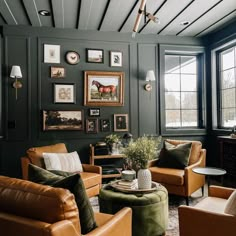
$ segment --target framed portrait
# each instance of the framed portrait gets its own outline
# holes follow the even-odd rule
[[[51,78],[65,78],[65,68],[63,67],[51,67],[50,70],[51,68],[51,72],[50,75],[51,73]]]
[[[71,83],[72,84],[62,84],[54,83],[54,103],[75,103],[75,84]]]
[[[98,133],[98,119],[90,118],[88,119],[86,119],[86,133]]]
[[[100,130],[103,132],[110,132],[111,128],[111,123],[110,119],[101,119],[100,122]]]
[[[124,72],[119,72],[89,71],[85,71],[84,74],[84,105],[87,106],[123,106],[124,104]]]
[[[104,61],[104,51],[101,49],[86,49],[86,56],[87,62],[92,63],[103,63]]]
[[[128,131],[128,114],[114,114],[114,131]]]
[[[118,51],[110,51],[110,66],[113,67],[122,67],[122,60],[123,60],[122,56],[122,52]]]
[[[57,111],[47,110],[43,110],[43,129],[44,131],[55,130],[59,130],[57,131],[64,130],[84,130],[83,119],[83,112],[82,110],[64,111]]]
[[[89,112],[89,116],[98,117],[100,116],[100,108],[91,108],[87,111]]]
[[[60,63],[60,45],[54,45],[44,44],[44,63]]]

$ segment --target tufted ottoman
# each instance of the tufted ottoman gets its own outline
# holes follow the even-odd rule
[[[164,235],[168,224],[168,193],[165,187],[161,186],[155,191],[151,193],[140,194],[133,194],[114,191],[108,184],[104,188],[100,189],[99,198],[100,212],[106,213],[113,214],[117,212],[124,207],[128,207],[132,208],[132,236],[155,236]]]

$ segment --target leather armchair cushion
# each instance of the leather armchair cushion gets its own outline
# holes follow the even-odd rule
[[[151,171],[152,177],[156,182],[169,184],[172,185],[183,185],[184,183],[184,170],[180,169],[165,168],[155,167],[150,167],[149,170]]]
[[[182,140],[175,140],[167,139],[165,140],[171,144],[175,145],[187,143],[191,142],[192,144],[191,153],[190,151],[189,165],[191,165],[195,163],[199,160],[200,152],[202,147],[202,143],[199,141]]]
[[[194,208],[200,209],[211,212],[222,214],[224,213],[224,211],[227,201],[226,199],[214,197],[207,197],[195,205]]]
[[[37,166],[29,164],[29,180],[36,182],[41,184],[50,185],[54,187],[59,187],[64,188],[70,190],[70,192],[74,194],[76,203],[79,210],[80,221],[81,229],[82,234],[85,234],[97,227],[94,216],[93,210],[89,200],[82,180],[80,174],[72,174],[67,172],[59,171],[54,171],[54,173],[51,172]]]
[[[236,190],[234,190],[234,191],[230,196],[227,201],[226,204],[225,208],[224,213],[229,214],[236,216]]]
[[[55,188],[48,186],[47,187],[40,184],[37,184],[29,181],[18,179],[2,176],[0,176],[0,206],[1,212],[4,212],[40,221],[46,222],[51,224],[66,219],[71,221],[76,228],[80,229],[79,215],[77,206],[74,197],[70,192],[63,189]]]
[[[171,144],[166,141],[164,141],[164,146],[161,151],[159,159],[157,163],[158,168],[159,167],[170,168],[179,169],[183,169],[188,166],[191,148],[192,145],[191,142],[189,143],[180,144],[176,145]]]
[[[30,159],[32,164],[36,165],[42,168],[45,168],[45,165],[44,160],[42,155],[44,152],[51,153],[68,153],[67,149],[64,143],[60,143],[56,144],[47,146],[37,147],[33,147],[27,150],[27,155],[29,159]]]

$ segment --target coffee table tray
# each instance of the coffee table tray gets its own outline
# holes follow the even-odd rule
[[[118,181],[114,181],[109,184],[113,189],[121,192],[128,193],[138,194],[139,193],[150,193],[155,191],[161,188],[161,185],[158,183],[152,181],[152,184],[150,189],[138,189],[138,185],[137,184],[132,188],[126,188],[118,184],[118,182],[121,180],[116,180]]]

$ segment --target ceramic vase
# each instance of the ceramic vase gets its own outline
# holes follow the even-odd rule
[[[149,169],[140,169],[138,172],[137,178],[138,180],[138,188],[141,189],[150,189],[151,187],[152,182],[151,173]]]

